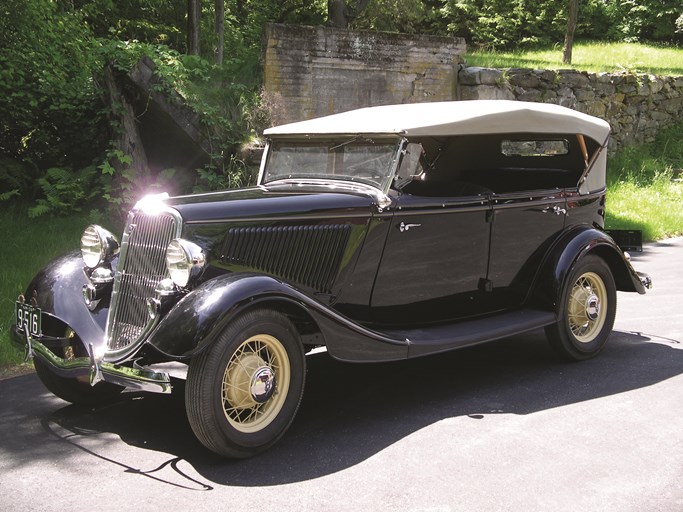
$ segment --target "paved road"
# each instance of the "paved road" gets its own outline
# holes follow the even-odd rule
[[[361,511],[683,511],[683,313],[680,300],[683,268],[683,238],[648,246],[643,254],[633,256],[637,267],[652,274],[656,287],[645,297],[620,292],[616,326],[607,349],[598,359],[570,365],[554,361],[541,332],[432,358],[406,363],[354,366],[331,361],[325,353],[310,357],[308,382],[302,409],[285,439],[274,450],[249,461],[227,462],[210,455],[194,440],[184,415],[182,400],[164,396],[133,397],[92,411],[71,406],[44,391],[34,374],[0,382],[0,507],[3,511],[46,510],[132,510]]]

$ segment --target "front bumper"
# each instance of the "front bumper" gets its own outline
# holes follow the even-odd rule
[[[66,359],[60,358],[41,342],[41,338],[32,337],[26,332],[19,331],[14,324],[10,331],[12,342],[25,351],[25,360],[36,358],[49,367],[55,374],[69,378],[89,377],[90,385],[94,385],[101,381],[105,381],[131,389],[160,393],[171,393],[170,374],[157,371],[133,363],[133,367],[118,365],[104,361],[93,352],[92,344],[89,348],[89,357],[85,357]]]

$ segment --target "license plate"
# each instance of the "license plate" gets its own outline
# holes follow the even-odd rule
[[[17,302],[15,304],[15,312],[16,324],[19,331],[24,332],[28,331],[29,334],[33,337],[37,337],[41,335],[41,312],[40,308],[35,307],[29,304]]]

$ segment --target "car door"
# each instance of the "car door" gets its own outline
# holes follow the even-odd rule
[[[376,323],[396,325],[401,324],[407,325],[459,318],[478,313],[484,297],[480,288],[487,275],[490,229],[490,204],[487,196],[454,197],[425,197],[403,194],[399,198],[391,220],[371,299],[371,318]]]
[[[555,190],[517,192],[505,194],[494,194],[491,198],[493,212],[489,269],[486,286],[489,291],[488,298],[488,306],[491,310],[513,308],[521,304],[525,298],[534,275],[548,246],[563,229],[566,215],[566,201],[562,190]]]

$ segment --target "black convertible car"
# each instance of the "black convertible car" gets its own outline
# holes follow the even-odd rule
[[[74,403],[97,403],[115,398],[124,389],[171,393],[172,379],[159,365],[173,361],[186,370],[185,399],[188,418],[197,437],[209,450],[230,457],[249,457],[275,444],[295,417],[304,389],[307,351],[324,346],[332,357],[349,362],[390,361],[428,355],[490,341],[543,327],[556,352],[572,361],[590,358],[602,351],[615,320],[617,290],[645,293],[651,279],[634,271],[626,256],[604,231],[606,147],[610,129],[606,122],[556,105],[501,101],[469,101],[373,107],[269,129],[257,186],[250,188],[179,197],[158,196],[143,198],[129,214],[121,240],[98,225],[88,226],[81,239],[81,251],[66,255],[40,271],[17,302],[12,337],[34,361],[39,378],[55,395]]]

